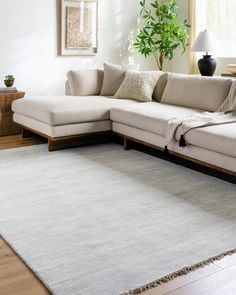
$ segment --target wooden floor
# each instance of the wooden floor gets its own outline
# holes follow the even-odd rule
[[[189,274],[176,279],[151,290],[144,292],[144,295],[236,295],[236,255],[232,256],[228,256],[223,259]],[[7,244],[1,237],[0,240],[0,295],[45,295],[50,293],[10,247]],[[14,136],[0,137],[0,150],[5,149],[40,144],[44,142],[42,139],[36,138],[31,138],[23,139],[18,135]]]
[[[46,295],[51,294],[35,276],[22,261],[12,250],[6,243],[3,239],[0,239],[0,295]]]
[[[11,135],[13,136],[8,136],[0,137],[0,150],[7,149],[16,148],[21,147],[28,146],[45,143],[46,141],[46,140],[40,137],[28,138],[22,138],[21,135]]]

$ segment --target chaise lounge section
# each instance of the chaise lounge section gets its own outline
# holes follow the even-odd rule
[[[166,144],[166,128],[169,121],[173,118],[182,118],[189,115],[200,114],[206,111],[211,112],[217,111],[229,94],[232,83],[231,79],[200,77],[176,74],[162,74],[158,81],[163,80],[155,87],[153,101],[149,102],[140,102],[130,99],[121,99],[99,95],[102,87],[103,74],[102,70],[87,70],[69,73],[66,85],[66,96],[28,97],[15,101],[13,105],[14,119],[23,129],[23,135],[34,133],[38,134],[48,139],[49,151],[86,144],[108,141],[112,140],[112,133],[124,138],[124,142],[131,141],[137,142],[163,150]],[[178,128],[174,138],[168,146],[169,152],[214,168],[236,176],[236,123],[232,123],[193,129],[185,135],[189,146],[183,148],[178,144],[182,129]],[[161,97],[154,97],[157,91]]]
[[[93,143],[109,140],[112,130],[112,123],[110,119],[110,111],[112,107],[121,105],[136,104],[137,102],[130,100],[121,100],[100,96],[54,96],[49,97],[27,97],[23,100],[19,100],[13,105],[14,117],[14,121],[18,123],[23,128],[47,138],[49,151],[51,151],[67,147],[74,147],[82,144]],[[23,130],[23,135],[26,134]]]

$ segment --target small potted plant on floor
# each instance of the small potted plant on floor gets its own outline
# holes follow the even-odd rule
[[[15,77],[14,76],[9,74],[10,75],[6,75],[5,78],[4,82],[7,88],[8,87],[12,87],[14,83],[15,79]]]

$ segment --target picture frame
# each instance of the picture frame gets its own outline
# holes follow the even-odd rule
[[[98,0],[61,0],[61,55],[65,56],[72,55],[70,56],[85,55],[96,55],[98,52]]]

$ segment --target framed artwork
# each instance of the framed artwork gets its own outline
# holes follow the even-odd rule
[[[93,55],[97,54],[98,48],[98,0],[61,0],[61,55]]]

